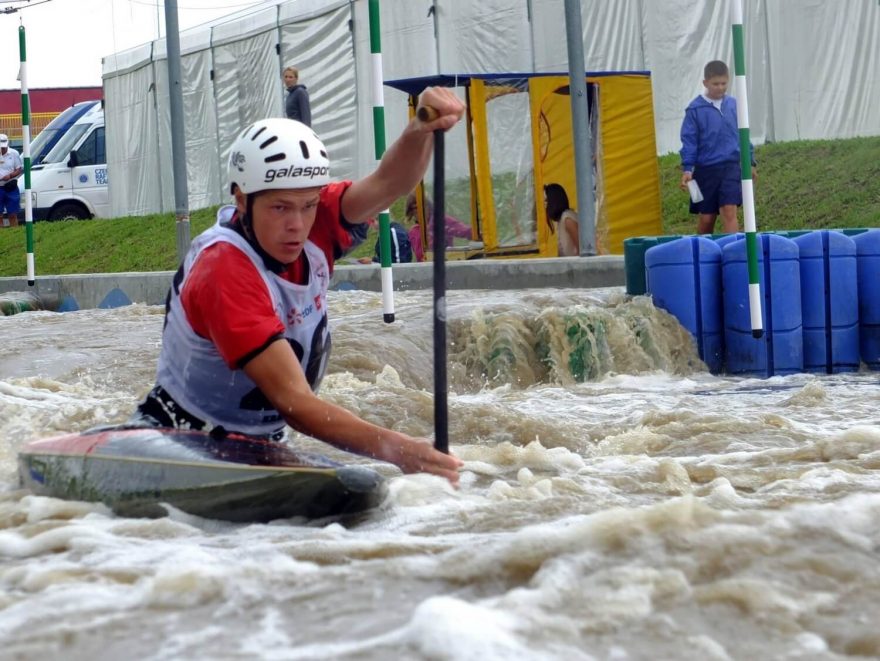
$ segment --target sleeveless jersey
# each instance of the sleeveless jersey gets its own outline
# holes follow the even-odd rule
[[[185,410],[212,425],[249,435],[271,435],[284,427],[284,420],[252,380],[240,369],[230,369],[211,341],[199,336],[190,325],[180,299],[180,294],[198,257],[204,250],[218,242],[229,242],[247,255],[267,287],[276,313],[284,327],[284,337],[289,342],[302,366],[310,386],[316,391],[325,371],[331,345],[327,315],[326,299],[329,282],[329,267],[323,251],[310,241],[305,242],[304,252],[309,264],[309,282],[305,286],[292,283],[267,270],[258,254],[238,233],[219,224],[226,215],[222,209],[218,214],[218,223],[197,237],[170,289],[163,335],[163,345],[158,364],[157,383]]]
[[[578,256],[580,251],[579,245],[574,242],[565,228],[565,222],[567,218],[571,218],[577,226],[578,219],[573,210],[568,209],[563,212],[557,227],[558,241],[558,256]]]

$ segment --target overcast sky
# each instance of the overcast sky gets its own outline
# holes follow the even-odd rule
[[[25,26],[29,88],[77,86],[100,86],[102,82],[102,58],[112,54],[165,36],[165,0],[0,0],[0,12],[19,9],[16,13],[0,13],[0,90],[21,87],[18,78],[20,60],[19,39],[19,25]],[[182,30],[261,4],[264,0],[177,0],[179,25]]]

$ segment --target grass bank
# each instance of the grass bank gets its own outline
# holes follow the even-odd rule
[[[763,145],[757,148],[758,176],[755,186],[758,229],[812,229],[880,226],[880,137],[829,141],[804,141]],[[173,270],[176,266],[176,229],[173,213],[146,216],[84,221],[39,222],[34,225],[36,270],[38,274],[59,274]],[[677,154],[659,157],[663,231],[669,234],[685,234],[694,232],[695,221],[688,213],[688,197],[677,187],[680,179]],[[16,229],[0,228],[0,276],[20,276],[26,273],[24,226]],[[213,224],[216,208],[194,211],[191,216],[191,236],[195,236]],[[372,255],[376,235],[372,233],[353,256]],[[402,200],[392,206],[392,217],[402,216]]]
[[[802,141],[762,145],[756,148],[757,175],[754,185],[757,228],[771,230],[824,229],[880,226],[880,137],[827,141]],[[696,224],[688,212],[689,197],[677,187],[680,181],[679,159],[676,153],[659,158],[664,234],[694,233]]]

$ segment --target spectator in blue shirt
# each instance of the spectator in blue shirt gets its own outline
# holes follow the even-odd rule
[[[702,201],[690,203],[690,213],[699,214],[697,231],[701,234],[712,233],[719,213],[722,219],[722,228],[725,233],[734,233],[738,231],[737,207],[742,204],[740,152],[736,100],[726,94],[729,83],[729,69],[723,61],[714,60],[705,65],[703,84],[706,91],[694,99],[687,107],[681,129],[682,148],[680,152],[682,169],[681,188],[687,191],[690,180],[695,180],[703,197]],[[753,152],[750,145],[750,155],[755,175]]]

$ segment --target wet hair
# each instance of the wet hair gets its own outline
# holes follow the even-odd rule
[[[570,208],[569,199],[563,186],[556,183],[552,183],[544,186],[544,191],[546,198],[546,212],[548,225],[552,233],[556,230],[553,221],[559,221],[563,213]]]
[[[715,77],[729,77],[729,69],[725,62],[718,60],[714,60],[707,63],[704,68],[704,80],[708,80]]]

